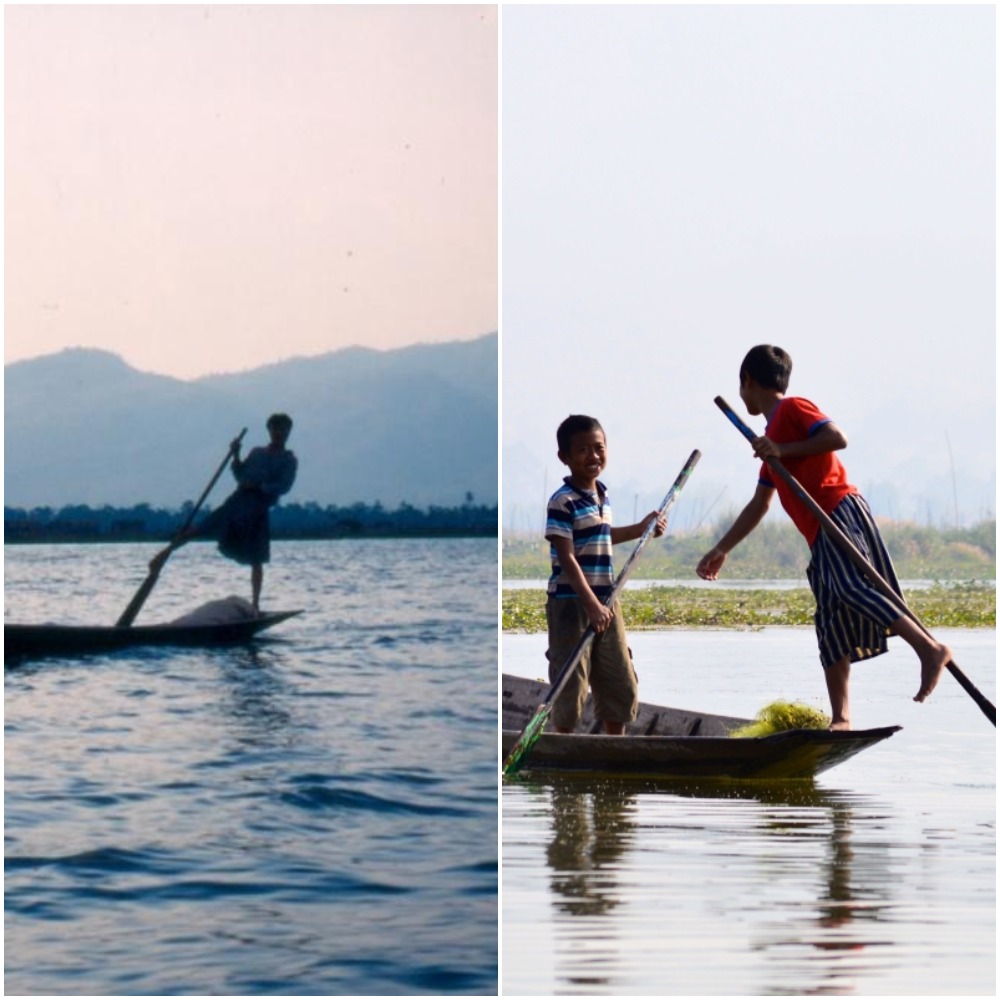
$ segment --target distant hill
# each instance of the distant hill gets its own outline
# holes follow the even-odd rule
[[[136,371],[112,353],[78,348],[5,366],[5,505],[24,508],[73,504],[174,506],[198,497],[238,430],[248,426],[247,445],[266,442],[265,420],[272,411],[287,411],[296,421],[290,445],[300,458],[299,478],[289,500],[339,505],[375,501],[392,506],[405,502],[417,507],[461,504],[471,492],[476,503],[497,503],[498,337],[494,333],[469,341],[414,346],[390,351],[350,348],[315,357],[293,359],[246,372],[187,381]],[[221,479],[211,500],[217,502],[230,490],[232,479]]]

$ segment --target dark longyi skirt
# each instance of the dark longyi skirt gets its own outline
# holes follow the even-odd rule
[[[238,489],[220,507],[205,518],[198,530],[199,536],[215,538],[222,554],[242,565],[255,565],[269,562],[270,550],[269,506],[263,494],[256,490],[248,489]]]

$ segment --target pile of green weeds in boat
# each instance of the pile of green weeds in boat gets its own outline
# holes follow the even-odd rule
[[[779,700],[771,703],[758,712],[755,721],[731,731],[729,735],[735,738],[756,738],[796,729],[828,729],[831,718],[818,709],[799,703],[793,703]]]

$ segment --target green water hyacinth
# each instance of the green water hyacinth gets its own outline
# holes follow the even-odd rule
[[[793,703],[779,700],[771,703],[759,711],[754,722],[731,731],[730,736],[736,738],[756,738],[796,729],[827,729],[831,722],[831,718],[818,709],[799,703]]]
[[[749,580],[746,589],[718,590],[678,586],[663,586],[624,591],[620,598],[626,629],[703,628],[759,628],[775,626],[812,626],[816,601],[807,587],[788,590],[754,590]],[[943,627],[996,628],[996,588],[991,584],[973,581],[961,584],[936,585],[926,590],[914,590],[908,596],[908,604],[928,628]],[[504,632],[545,632],[545,590],[509,590],[503,590],[502,625]]]

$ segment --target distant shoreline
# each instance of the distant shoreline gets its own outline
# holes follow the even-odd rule
[[[278,541],[293,540],[465,537],[498,537],[499,520],[497,505],[477,504],[469,493],[464,504],[449,507],[433,506],[422,510],[404,503],[393,511],[378,503],[357,503],[344,507],[333,505],[322,507],[315,503],[278,505],[270,511],[271,538]],[[153,509],[144,503],[127,508],[109,506],[94,508],[87,505],[65,506],[57,510],[50,508],[4,508],[4,544],[43,544],[164,543],[173,536],[189,516],[191,506],[178,510]],[[205,507],[200,516],[206,515],[211,508]]]
[[[303,534],[292,535],[272,533],[271,537],[274,542],[301,541],[397,539],[436,538],[497,538],[497,529],[470,527],[456,527],[452,529],[443,528],[408,531],[398,530],[364,530],[355,532]],[[39,533],[29,538],[8,538],[5,532],[4,545],[25,546],[48,544],[86,544],[90,545],[123,544],[161,544],[169,541],[170,535],[146,535],[131,537],[120,537],[102,536],[94,537]],[[193,539],[193,543],[203,542],[212,543],[213,539]]]

